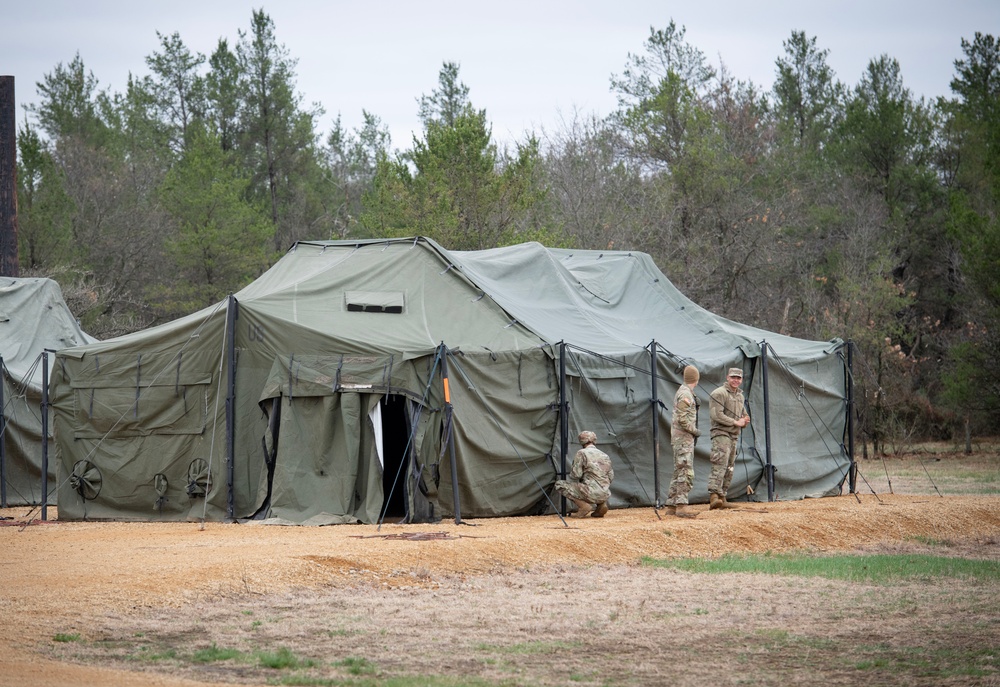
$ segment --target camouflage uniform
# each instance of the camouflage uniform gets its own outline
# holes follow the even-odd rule
[[[712,392],[710,396],[711,440],[712,445],[710,459],[712,466],[708,483],[708,491],[723,497],[727,495],[733,476],[739,435],[741,427],[735,425],[736,421],[746,416],[744,409],[744,397],[741,390],[732,391],[726,383]]]
[[[610,496],[610,485],[614,477],[614,471],[609,456],[602,451],[591,445],[577,451],[574,457],[569,480],[557,480],[554,485],[555,489],[566,498],[581,500],[593,504],[606,503]]]
[[[696,439],[700,432],[697,428],[697,421],[699,404],[690,387],[683,383],[675,394],[673,416],[671,428],[671,444],[674,460],[673,478],[669,488],[666,505],[680,506],[688,504],[688,494],[692,488],[694,477],[694,451]]]

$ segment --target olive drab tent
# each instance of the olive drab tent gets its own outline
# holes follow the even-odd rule
[[[51,503],[55,502],[56,473],[55,450],[47,414],[43,412],[44,373],[56,350],[97,341],[83,331],[65,303],[59,285],[51,279],[1,277],[0,282],[0,371],[2,375],[0,427],[0,507],[43,504],[43,481]]]
[[[279,523],[323,524],[538,514],[563,509],[551,486],[569,467],[579,430],[592,429],[615,465],[611,508],[661,505],[673,470],[669,444],[670,406],[685,364],[694,363],[702,372],[700,424],[707,439],[697,445],[694,501],[707,500],[708,394],[732,366],[741,366],[752,424],[743,434],[731,496],[789,499],[839,494],[852,462],[844,446],[847,416],[845,343],[803,341],[742,325],[711,314],[685,298],[642,252],[553,250],[533,243],[477,252],[454,252],[419,238],[350,242],[298,242],[264,275],[226,300],[177,321],[120,338],[61,351],[53,371],[52,393],[62,475],[58,499],[60,519],[261,519]]]

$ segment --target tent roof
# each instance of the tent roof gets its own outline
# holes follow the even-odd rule
[[[697,305],[675,288],[647,254],[639,252],[550,249],[534,242],[480,251],[447,251],[432,240],[420,237],[384,240],[298,242],[265,273],[235,295],[242,312],[260,322],[282,323],[270,333],[276,351],[304,350],[306,338],[320,336],[327,351],[424,354],[443,342],[452,348],[498,351],[525,349],[563,341],[603,355],[634,353],[654,341],[680,360],[693,359],[706,366],[732,360],[737,349],[754,358],[765,340],[781,354],[810,358],[828,354],[840,341],[818,342],[792,338],[728,320]],[[162,333],[194,327],[222,310],[221,303],[170,323],[122,337],[134,343],[169,346]]]
[[[25,278],[1,277],[0,282],[0,351],[4,364],[15,378],[27,379],[36,387],[41,387],[41,368],[36,363],[43,350],[59,350],[94,342],[95,338],[85,333],[65,303],[58,283],[48,278]]]

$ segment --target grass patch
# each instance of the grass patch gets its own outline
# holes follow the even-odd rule
[[[815,577],[856,582],[885,583],[906,579],[925,580],[949,577],[971,579],[984,582],[1000,580],[1000,564],[995,562],[918,554],[895,554],[816,556],[804,554],[765,554],[761,555],[726,555],[717,559],[656,559],[645,556],[642,560],[643,565],[669,568],[698,573],[750,573]]]
[[[348,678],[318,678],[300,675],[287,675],[278,680],[268,682],[268,684],[285,685],[291,687],[497,687],[497,683],[479,678],[430,676],[400,676],[383,678],[367,677],[358,679]]]
[[[1000,657],[994,647],[968,647],[946,648],[911,647],[893,648],[883,645],[858,647],[857,651],[865,657],[853,664],[856,670],[866,673],[876,673],[916,675],[937,680],[944,680],[958,678],[981,678],[995,675],[1000,668]],[[868,675],[867,679],[876,675]]]
[[[80,641],[81,635],[77,633],[57,633],[52,638],[54,642],[67,643]]]
[[[130,660],[136,660],[146,662],[174,661],[179,659],[179,655],[176,649],[170,648],[160,651],[154,651],[148,647],[141,647],[138,653],[130,656]]]
[[[219,647],[213,642],[210,647],[196,651],[192,656],[192,661],[199,663],[208,663],[231,660],[242,657],[242,654],[239,650]]]
[[[269,668],[276,669],[296,669],[314,667],[317,663],[311,659],[302,659],[298,657],[289,649],[285,647],[281,647],[275,652],[258,652],[254,655],[259,665]]]
[[[375,666],[366,659],[362,657],[347,657],[335,663],[335,665],[346,669],[348,673],[354,675],[373,674],[376,670]]]

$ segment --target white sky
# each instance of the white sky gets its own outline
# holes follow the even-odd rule
[[[474,107],[485,109],[499,141],[521,140],[526,130],[555,129],[575,111],[607,115],[616,107],[609,80],[624,69],[630,53],[641,53],[651,28],[664,29],[671,19],[687,29],[686,42],[701,50],[716,69],[723,61],[734,76],[771,90],[777,58],[785,56],[782,44],[795,29],[816,37],[838,79],[853,87],[871,59],[884,53],[899,60],[904,83],[916,97],[948,96],[962,37],[971,41],[976,31],[1000,36],[1000,2],[994,0],[779,0],[698,2],[670,0],[508,0],[488,3],[471,0],[282,0],[269,4],[234,0],[8,0],[0,13],[0,74],[15,76],[18,126],[24,121],[23,103],[37,100],[36,83],[60,63],[69,64],[77,52],[103,88],[123,92],[128,74],[147,75],[146,57],[161,48],[155,32],[167,35],[177,32],[190,50],[209,56],[221,37],[235,45],[238,30],[249,31],[252,10],[263,8],[274,21],[277,39],[297,61],[297,88],[305,103],[320,103],[327,112],[319,124],[324,135],[338,112],[347,130],[362,125],[362,108],[380,117],[390,130],[394,148],[410,148],[413,132],[420,132],[416,99],[434,90],[443,61],[456,61]]]

